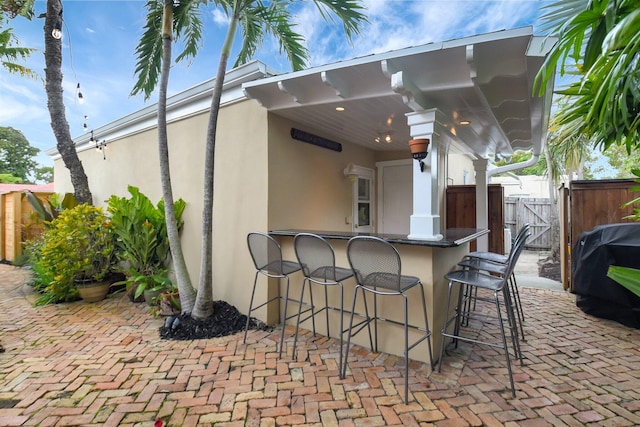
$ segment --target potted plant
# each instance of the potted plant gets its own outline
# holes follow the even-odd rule
[[[128,294],[132,301],[141,301],[146,290],[160,291],[171,283],[167,275],[167,266],[170,251],[166,228],[164,206],[162,199],[156,206],[136,187],[129,185],[128,190],[131,195],[130,198],[113,196],[108,200],[108,209],[117,239],[116,243],[119,249],[118,254],[121,261],[121,270],[127,278],[122,282],[126,284]],[[179,229],[183,224],[180,218],[187,204],[181,199],[174,203]]]
[[[125,281],[125,283],[131,283],[136,285],[133,291],[132,289],[134,300],[136,300],[141,296],[143,296],[146,303],[150,305],[155,305],[158,296],[163,292],[171,288],[172,284],[171,280],[167,277],[167,270],[164,269],[153,275],[142,275],[132,272]]]
[[[426,158],[430,141],[428,138],[421,138],[417,139],[413,139],[408,142],[413,158],[419,160]]]
[[[74,300],[79,296],[90,302],[101,300],[107,295],[110,285],[109,278],[117,262],[115,240],[115,236],[111,222],[101,208],[83,204],[63,211],[46,227],[38,244],[33,246],[36,250],[34,256],[34,270],[40,276],[47,278],[48,282],[43,289],[44,294],[40,302],[60,302]]]

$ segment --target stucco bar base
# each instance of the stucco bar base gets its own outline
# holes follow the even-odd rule
[[[444,278],[445,274],[456,266],[457,262],[469,251],[469,241],[450,246],[430,246],[429,243],[413,244],[402,243],[392,242],[400,254],[402,262],[402,273],[419,277],[424,284],[429,326],[432,332],[432,341],[434,360],[438,357],[442,341],[441,330],[446,318],[446,301],[448,284]],[[403,357],[404,340],[401,326],[384,322],[378,322],[378,351]],[[378,310],[381,317],[403,321],[403,300],[401,296],[386,297],[378,297]],[[414,288],[409,291],[409,322],[423,327],[421,297],[419,288]],[[325,317],[324,313],[316,317],[316,333],[338,338],[339,324],[339,312],[330,310],[330,334],[327,334]],[[324,235],[334,248],[337,266],[349,268],[346,252],[347,238],[334,238],[330,235]],[[288,260],[296,260],[292,235],[284,235],[273,232],[282,247],[284,257]],[[355,280],[351,278],[344,282],[344,310],[351,310],[354,294]],[[429,363],[428,344],[424,341],[410,351],[410,358]],[[290,295],[299,300],[303,275],[299,272],[290,276]],[[337,286],[329,286],[329,304],[334,307],[340,307],[340,296]],[[324,291],[320,285],[314,285],[314,303],[321,308],[324,303]],[[366,348],[370,348],[367,331],[363,330],[351,341]],[[359,295],[355,313],[365,313],[361,295]],[[268,318],[272,320],[277,318],[277,306],[272,304]],[[298,308],[298,304],[289,304],[288,315],[296,314]],[[311,320],[307,320],[300,327],[312,330]],[[410,342],[415,341],[419,335],[410,329]],[[348,327],[349,315],[344,315],[345,329]],[[305,291],[305,301],[308,301],[308,291]],[[372,310],[373,304],[370,298],[369,309]],[[294,316],[288,323],[295,324]],[[284,293],[284,280],[281,285]],[[356,316],[354,323],[359,320]]]

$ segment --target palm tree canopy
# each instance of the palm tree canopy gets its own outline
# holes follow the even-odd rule
[[[8,72],[18,74],[25,77],[34,78],[34,79],[38,77],[37,73],[31,69],[21,64],[17,61],[25,60],[36,49],[17,46],[14,45],[16,39],[12,32],[11,27],[0,31],[0,65],[8,71]]]
[[[11,19],[21,15],[29,19],[33,16],[33,10],[34,0],[0,0],[0,66],[9,72],[21,75],[21,76],[36,79],[39,77],[35,71],[17,62],[26,60],[36,49],[24,47],[20,47],[17,38],[13,33],[13,28],[2,28],[7,20],[6,15]]]
[[[157,85],[161,69],[162,55],[162,31],[163,13],[165,5],[165,0],[147,0],[146,4],[147,14],[143,34],[135,51],[138,59],[134,73],[139,77],[130,95],[142,93],[147,100]],[[171,3],[173,10],[173,28],[176,38],[184,40],[184,49],[176,58],[176,62],[189,58],[195,57],[200,46],[202,37],[202,25],[200,6],[205,2],[202,0],[182,0]],[[168,37],[174,37],[171,33]]]
[[[291,23],[293,16],[289,6],[300,3],[293,0],[258,1],[254,0],[213,0],[212,3],[221,8],[230,19],[238,23],[242,32],[242,45],[233,67],[244,64],[250,60],[267,35],[275,37],[279,44],[280,52],[286,55],[294,70],[299,70],[307,66],[308,51],[303,43],[305,38],[294,30],[295,24]],[[164,0],[147,0],[146,7],[148,12],[143,34],[136,50],[137,59],[136,74],[138,78],[131,95],[142,93],[147,99],[156,87],[160,70],[162,54],[162,42],[159,36]],[[174,9],[174,29],[176,39],[183,39],[184,49],[176,58],[176,62],[195,56],[201,43],[202,35],[201,7],[207,4],[207,0],[181,0],[172,2]],[[367,21],[360,0],[312,0],[325,20],[329,22],[340,22],[348,39],[359,32],[359,24]],[[230,46],[223,46],[223,53],[230,54]]]
[[[537,87],[542,89],[559,64],[559,74],[575,73],[580,79],[559,92],[573,100],[560,109],[558,120],[573,131],[583,133],[596,146],[600,146],[603,151],[613,144],[626,145],[628,151],[640,148],[640,39],[640,0],[561,0],[546,6],[546,12],[542,17],[544,29],[551,30],[550,34],[558,37],[558,42],[552,50],[536,79]]]
[[[0,0],[0,11],[7,14],[11,20],[12,19],[20,15],[30,20],[34,17],[35,0]]]

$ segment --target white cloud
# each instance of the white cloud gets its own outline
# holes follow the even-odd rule
[[[27,103],[22,100],[11,96],[5,96],[3,93],[3,107],[0,111],[0,123],[4,126],[9,126],[23,131],[27,128],[34,125],[32,124],[35,122],[48,119],[48,113],[47,109],[31,103]]]
[[[229,23],[229,19],[228,17],[221,8],[215,8],[212,13],[213,22],[219,26],[224,26],[226,27]]]

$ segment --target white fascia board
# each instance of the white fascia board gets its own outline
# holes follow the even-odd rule
[[[211,99],[215,77],[192,87],[172,96],[167,99],[167,119],[169,123],[208,111],[210,107]],[[95,139],[100,141],[105,140],[107,144],[112,141],[157,127],[157,102],[93,130]],[[258,79],[267,75],[272,75],[276,73],[260,61],[253,61],[240,67],[233,69],[226,74],[221,99],[221,107],[234,103],[247,98],[242,90],[242,84],[248,81]],[[95,147],[90,141],[91,133],[85,133],[73,139],[78,153]],[[53,147],[44,152],[55,160],[60,158],[57,148]]]
[[[444,42],[432,43],[376,54],[351,59],[293,72],[266,78],[246,83],[242,86],[248,88],[265,85],[276,84],[284,81],[318,73],[365,64],[430,52],[439,50],[443,50],[471,44],[476,44],[523,36],[528,36],[532,35],[532,27],[528,26],[509,30],[503,30],[491,33],[467,37]]]

